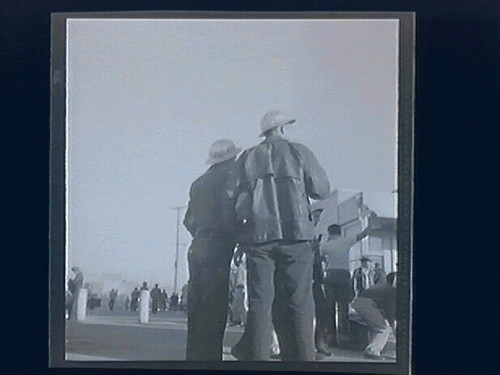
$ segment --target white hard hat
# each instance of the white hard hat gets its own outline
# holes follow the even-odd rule
[[[226,139],[222,139],[217,141],[212,144],[209,150],[209,157],[206,162],[207,164],[212,165],[223,162],[237,156],[237,155],[241,150],[241,148],[237,148],[232,141]]]
[[[279,126],[287,125],[296,122],[296,119],[292,119],[287,116],[282,112],[278,110],[274,110],[267,113],[262,117],[261,122],[261,134],[258,136],[262,137],[268,131]]]

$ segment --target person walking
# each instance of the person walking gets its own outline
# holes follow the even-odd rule
[[[326,197],[330,191],[327,175],[312,152],[302,144],[291,142],[284,138],[285,127],[297,121],[286,116],[283,112],[275,110],[265,114],[261,121],[261,135],[265,141],[245,151],[238,159],[234,174],[228,186],[228,195],[236,200],[235,207],[238,226],[238,242],[246,252],[249,304],[246,327],[241,340],[232,349],[233,356],[240,360],[269,360],[272,338],[273,322],[279,341],[283,361],[314,361],[313,325],[314,315],[314,304],[312,292],[313,268],[313,254],[311,242],[315,238],[314,227],[309,198],[320,200]]]
[[[207,162],[210,166],[206,172],[192,183],[190,190],[188,208],[183,222],[193,239],[188,254],[189,277],[188,286],[188,330],[186,356],[186,360],[195,360],[218,361],[222,360],[223,340],[227,320],[228,308],[229,280],[230,262],[232,258],[235,245],[234,222],[234,204],[225,191],[228,179],[233,170],[235,159],[241,149],[237,148],[231,140],[221,139],[211,145]]]
[[[116,290],[112,289],[111,290],[109,296],[109,300],[108,304],[110,311],[113,311],[116,300],[118,296],[118,292]]]

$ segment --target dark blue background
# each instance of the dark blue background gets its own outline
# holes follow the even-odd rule
[[[148,10],[314,11],[416,11],[417,19],[415,145],[415,226],[414,245],[415,259],[414,374],[497,374],[500,354],[500,275],[498,259],[500,230],[499,177],[500,170],[499,71],[499,2],[483,0],[357,1],[221,1],[37,0],[2,0],[0,24],[2,103],[1,110],[4,145],[3,202],[7,204],[3,252],[4,286],[2,333],[3,342],[1,372],[8,374],[70,373],[130,373],[134,371],[48,369],[48,287],[49,101],[50,12]]]

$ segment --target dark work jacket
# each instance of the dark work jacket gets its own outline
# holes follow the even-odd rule
[[[203,234],[209,233],[219,235],[230,235],[234,236],[235,225],[234,206],[234,199],[230,199],[225,191],[227,184],[228,178],[233,169],[235,162],[234,158],[211,166],[205,173],[192,183],[190,190],[190,197],[187,211],[183,222],[186,228],[194,238]]]
[[[311,213],[309,198],[318,200],[326,197],[330,191],[330,186],[325,172],[311,151],[303,145],[291,142],[278,136],[268,138],[256,146],[242,153],[237,162],[235,170],[231,177],[227,188],[229,196],[236,199],[235,205],[236,219],[239,224],[238,231],[238,243],[247,244],[264,243],[279,240],[295,241],[300,240],[311,240],[315,239],[314,225]]]
[[[396,306],[396,288],[390,284],[386,282],[379,282],[379,283],[367,289],[365,289],[360,293],[359,297],[369,298],[373,300],[377,306],[382,312],[385,318],[392,324],[395,320]]]

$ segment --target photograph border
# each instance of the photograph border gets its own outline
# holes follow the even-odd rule
[[[415,12],[364,12],[354,11],[332,12],[228,12],[211,11],[207,12],[193,11],[120,11],[107,12],[52,13],[51,50],[50,168],[49,253],[49,366],[66,368],[121,369],[149,369],[226,370],[333,372],[356,373],[409,374],[412,368],[412,354],[413,270],[413,222],[414,132],[415,62]],[[397,332],[397,363],[325,362],[302,363],[270,362],[203,362],[181,361],[68,361],[64,359],[65,343],[64,288],[65,277],[66,207],[66,52],[66,20],[72,18],[118,18],[213,19],[399,19],[399,82],[397,150],[397,189],[398,195],[397,240],[398,245]]]

